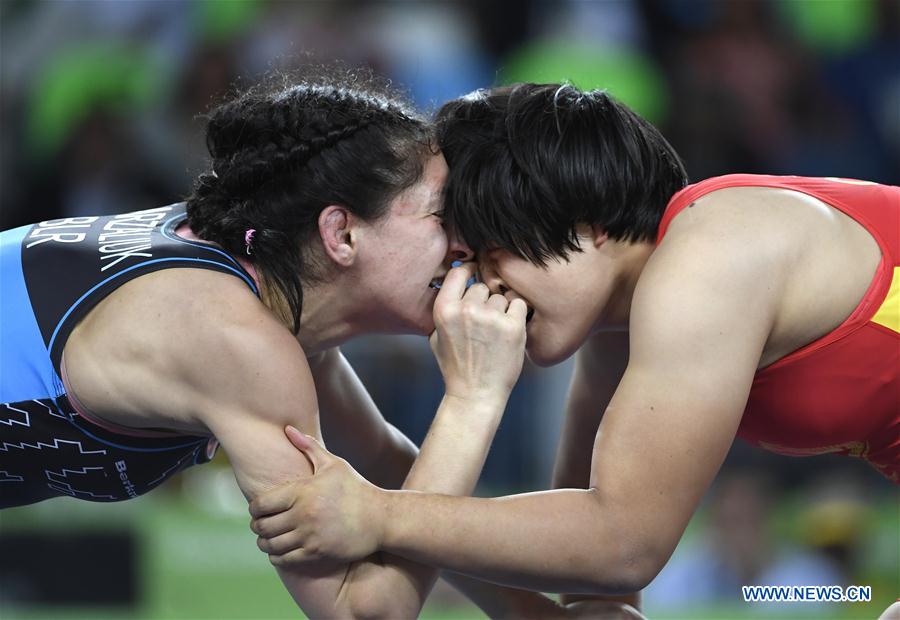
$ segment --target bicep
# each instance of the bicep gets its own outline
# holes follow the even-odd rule
[[[270,341],[248,342],[253,348],[241,350],[240,343],[234,347],[201,387],[206,395],[203,399],[203,419],[222,446],[228,456],[241,490],[250,499],[264,491],[312,472],[311,467],[303,454],[294,448],[283,432],[288,423],[307,434],[320,438],[316,393],[308,365],[298,344],[284,341],[277,332]]]
[[[317,435],[312,425],[297,422],[306,416],[298,415],[293,421],[287,420],[282,424],[242,411],[223,411],[222,416],[234,418],[226,423],[210,425],[215,435],[228,457],[240,488],[249,501],[256,496],[283,483],[312,474],[312,468],[304,455],[293,446],[284,434],[284,424],[292,423],[301,431],[311,435]]]

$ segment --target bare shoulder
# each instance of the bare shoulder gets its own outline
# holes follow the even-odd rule
[[[171,269],[142,276],[126,284],[103,300],[78,326],[66,346],[67,365],[80,400],[104,418],[129,426],[154,426],[185,431],[209,432],[208,417],[222,414],[221,401],[236,405],[277,393],[273,388],[288,375],[301,378],[309,372],[301,347],[286,328],[277,321],[240,279],[209,270]]]
[[[760,364],[765,366],[830,332],[849,316],[858,305],[875,275],[881,256],[880,248],[868,230],[848,215],[815,197],[794,190],[764,187],[735,187],[718,190],[705,195],[677,216],[653,257],[648,276],[656,274],[660,279],[680,276],[662,273],[666,268],[693,273],[695,278],[708,278],[707,288],[718,288],[731,294],[740,293],[741,286],[754,293],[753,303],[768,299],[774,308],[772,333]]]
[[[739,240],[755,236],[757,249],[762,242],[771,248],[776,244],[781,250],[802,249],[807,241],[818,239],[824,236],[841,234],[845,225],[852,224],[852,220],[837,209],[817,198],[800,191],[783,188],[756,186],[743,186],[717,189],[701,197],[674,218],[666,239],[673,233],[678,235],[696,227],[701,227],[708,231],[716,231],[725,238]]]
[[[791,264],[790,250],[779,236],[761,235],[754,222],[758,217],[733,204],[722,208],[706,208],[698,202],[696,213],[678,217],[646,264],[635,289],[630,318],[630,356],[644,364],[669,366],[692,362],[718,360],[726,365],[734,365],[737,359],[726,359],[728,350],[734,356],[740,347],[740,366],[755,370],[779,310],[779,304],[787,283]]]
[[[676,216],[662,241],[652,255],[641,275],[635,301],[666,302],[693,312],[715,307],[716,301],[752,300],[752,307],[775,304],[785,291],[792,271],[803,251],[802,237],[806,235],[810,220],[827,216],[827,209],[810,212],[809,205],[798,202],[797,192],[761,187],[736,187],[717,190],[705,195]]]
[[[173,371],[193,393],[191,400],[196,415],[209,425],[212,420],[233,411],[252,412],[254,416],[268,417],[270,422],[281,424],[292,419],[288,414],[301,401],[316,402],[308,361],[296,338],[241,282],[224,274],[216,274],[214,278],[202,278],[196,282],[191,302],[185,304],[177,313],[178,325],[170,325],[172,342],[169,351]]]

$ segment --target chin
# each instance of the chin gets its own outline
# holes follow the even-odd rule
[[[526,347],[526,354],[529,360],[536,365],[543,368],[550,367],[560,363],[572,356],[577,348],[573,349],[560,347],[547,346],[539,342],[532,344],[532,340],[530,337]]]
[[[432,316],[427,321],[420,324],[414,333],[416,335],[426,336],[430,336],[434,331],[435,327]]]
[[[428,336],[435,330],[435,326],[432,312],[429,308],[429,312],[423,312],[422,316],[414,317],[410,317],[401,333],[413,335]]]
[[[553,338],[551,335],[529,330],[528,339],[525,344],[525,353],[535,365],[544,368],[558,364],[565,361],[574,355],[584,340],[561,338]]]

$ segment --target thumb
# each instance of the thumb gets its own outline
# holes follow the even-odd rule
[[[314,474],[325,464],[330,455],[325,449],[314,437],[307,435],[290,425],[285,427],[285,434],[294,446],[306,456],[312,467]]]

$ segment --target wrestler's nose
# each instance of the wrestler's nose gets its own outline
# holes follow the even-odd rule
[[[505,295],[508,290],[503,280],[497,272],[491,261],[480,255],[478,271],[478,280],[486,285],[492,294],[498,294]]]
[[[448,258],[452,263],[457,261],[464,262],[473,261],[475,254],[471,249],[459,235],[455,232],[448,232]]]

